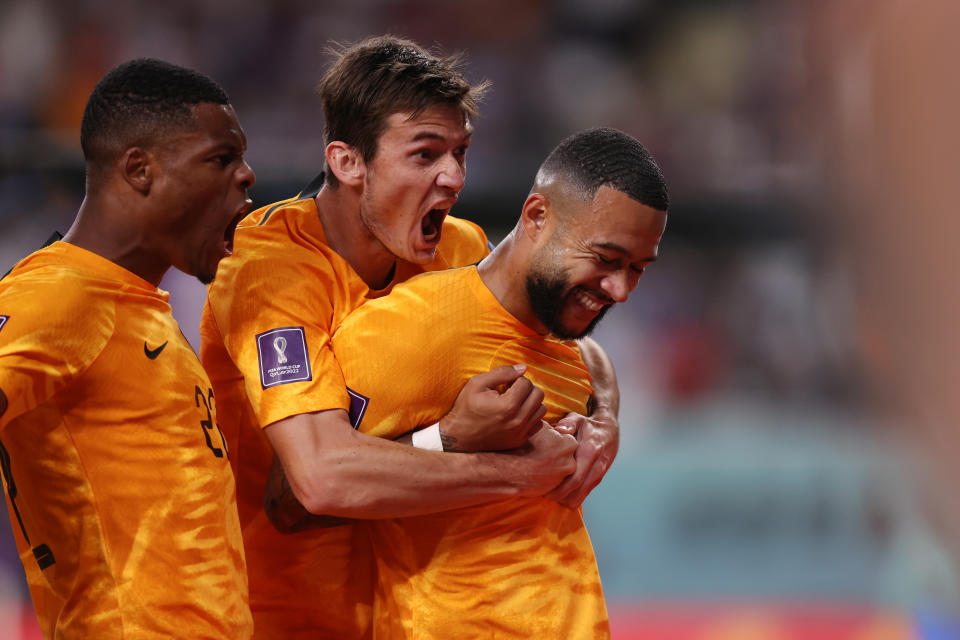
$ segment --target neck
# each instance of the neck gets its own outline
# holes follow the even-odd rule
[[[334,189],[324,185],[315,199],[328,245],[338,254],[347,261],[369,288],[376,290],[386,287],[392,279],[397,259],[370,231],[363,222],[360,211],[360,196],[344,184]]]
[[[478,266],[478,272],[485,285],[509,313],[531,329],[543,335],[548,334],[547,330],[537,318],[530,306],[526,288],[526,277],[529,267],[529,251],[522,246],[523,240],[520,236],[520,230],[515,228]]]
[[[159,284],[170,265],[169,261],[148,245],[146,237],[149,233],[140,226],[134,216],[117,200],[106,195],[96,198],[87,195],[81,205],[74,223],[64,236],[63,241],[92,252],[126,269],[155,286]]]

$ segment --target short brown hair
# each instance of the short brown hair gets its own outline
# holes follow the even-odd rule
[[[331,51],[339,57],[322,79],[318,89],[323,104],[326,144],[335,141],[345,142],[358,150],[366,163],[375,156],[379,137],[385,128],[387,118],[394,113],[409,113],[413,116],[434,105],[445,104],[457,107],[465,119],[476,119],[479,112],[479,101],[490,83],[486,81],[472,87],[462,75],[463,55],[441,57],[425,50],[414,42],[386,35],[370,38],[350,46],[339,45]],[[339,181],[327,170],[326,183],[335,187]]]

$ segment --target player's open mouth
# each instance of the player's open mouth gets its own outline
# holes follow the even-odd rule
[[[252,203],[248,200],[245,205],[241,208],[237,214],[228,225],[224,233],[224,242],[225,252],[228,256],[232,255],[233,245],[233,240],[236,228],[239,223],[247,214],[251,207]]]
[[[447,214],[448,209],[432,209],[421,221],[421,231],[424,239],[427,244],[434,245],[439,242],[441,235],[443,222]]]

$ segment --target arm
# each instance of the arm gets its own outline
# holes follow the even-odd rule
[[[338,522],[317,515],[367,519],[412,516],[469,506],[510,496],[538,496],[550,490],[574,469],[575,438],[548,428],[539,430],[522,449],[508,453],[448,454],[417,449],[353,430],[343,410],[331,410],[293,416],[266,427],[264,431],[274,448],[282,466],[275,465],[265,500],[268,516],[281,531],[295,531],[312,526],[330,526]],[[281,471],[287,475],[288,483],[277,477]]]
[[[589,417],[571,413],[560,420],[555,427],[565,433],[575,434],[579,443],[576,453],[576,471],[546,496],[571,508],[578,508],[587,496],[600,482],[612,464],[619,448],[619,393],[616,376],[612,363],[602,348],[590,338],[583,338],[580,343],[582,357],[591,375],[594,389],[593,407]]]

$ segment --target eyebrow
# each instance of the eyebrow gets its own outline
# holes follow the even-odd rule
[[[622,255],[629,257],[630,253],[626,248],[618,244],[611,242],[599,242],[592,245],[593,247],[600,248],[616,252]],[[641,262],[653,262],[657,261],[657,255],[653,255],[639,260]]]
[[[438,140],[444,142],[448,141],[446,137],[437,133],[428,131],[417,133],[411,140],[413,142],[424,140]],[[472,139],[472,131],[468,131],[463,139],[464,142]]]

